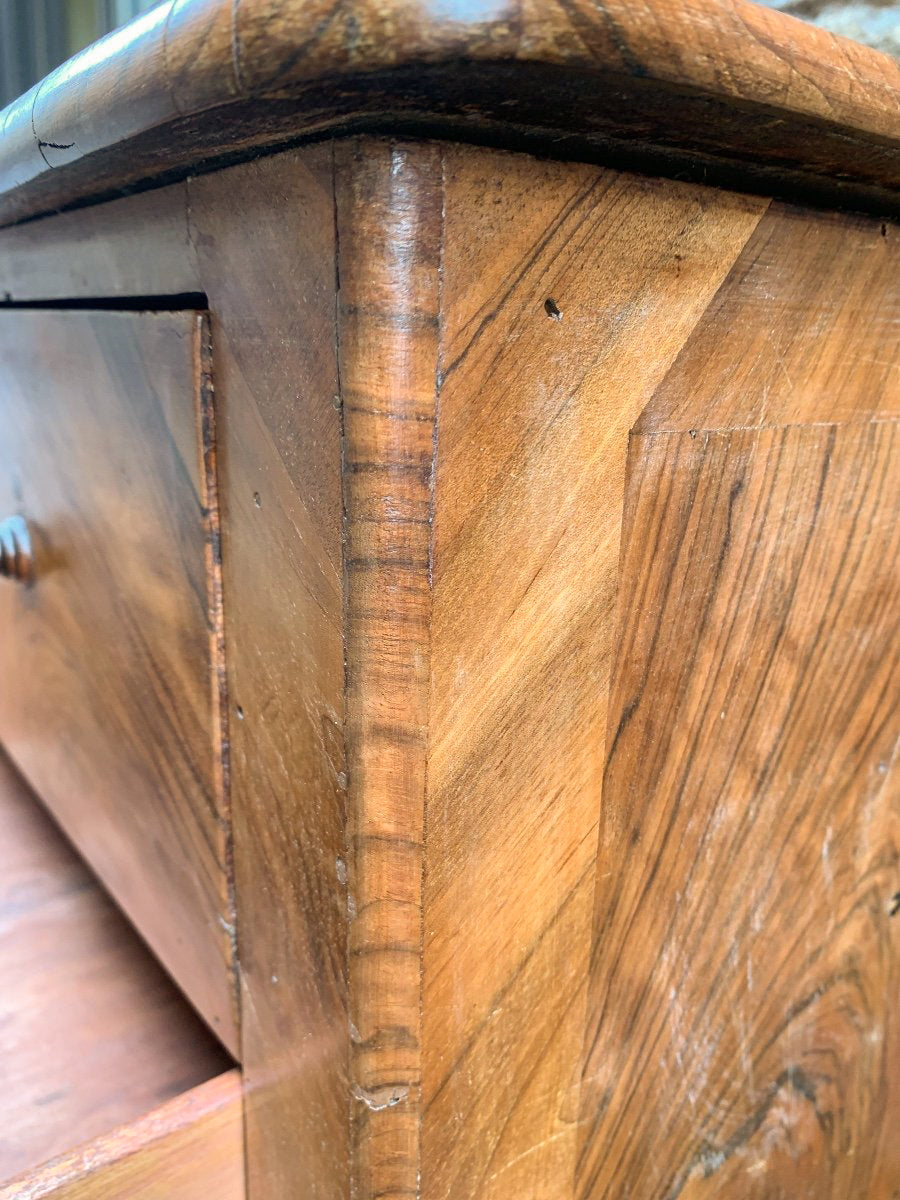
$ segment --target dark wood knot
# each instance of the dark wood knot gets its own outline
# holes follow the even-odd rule
[[[26,520],[22,517],[17,515],[0,522],[0,577],[24,583],[30,583],[33,579],[33,562],[31,538]]]

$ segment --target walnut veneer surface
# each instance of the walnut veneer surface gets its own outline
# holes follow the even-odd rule
[[[121,295],[162,280],[209,297],[221,437],[226,643],[232,715],[232,803],[250,1195],[482,1197],[719,1196],[890,1196],[900,1177],[888,1147],[898,1091],[893,1011],[896,866],[895,716],[896,496],[886,448],[898,408],[896,228],[873,218],[823,214],[695,185],[470,148],[365,139],[288,153],[136,198],[8,231],[0,241],[2,285],[18,295]]]
[[[222,557],[206,557],[214,652],[225,660],[220,750],[222,866],[234,915],[235,1007],[244,1094],[246,1184],[249,1200],[895,1200],[900,1174],[893,1133],[900,1118],[898,747],[900,288],[897,64],[750,4],[698,0],[437,7],[175,0],[64,69],[6,114],[4,219],[83,205],[0,230],[0,330],[64,304],[209,310],[205,394],[217,417],[204,442],[221,507]],[[480,140],[551,151],[553,158],[463,142]],[[271,153],[278,142],[326,132],[332,137]]]
[[[236,1049],[229,875],[229,835],[222,761],[216,507],[203,435],[210,398],[204,378],[208,320],[196,312],[156,313],[15,311],[4,314],[0,334],[0,506],[27,515],[33,548],[33,583],[4,587],[0,597],[0,672],[7,684],[0,694],[0,739],[226,1046]]]

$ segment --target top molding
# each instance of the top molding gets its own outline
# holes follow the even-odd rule
[[[897,211],[900,200],[900,64],[879,53],[745,0],[169,0],[80,53],[0,113],[0,223],[4,224],[171,179],[308,136],[363,130],[492,142],[573,157],[606,157],[749,188],[826,196],[829,202]]]

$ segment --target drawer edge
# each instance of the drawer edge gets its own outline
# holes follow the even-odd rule
[[[245,1200],[244,1177],[241,1076],[236,1068],[196,1086],[135,1121],[121,1127],[0,1186],[0,1200],[152,1200],[165,1194],[168,1200]]]

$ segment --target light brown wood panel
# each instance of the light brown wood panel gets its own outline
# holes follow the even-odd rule
[[[222,429],[221,454],[234,837],[234,869],[242,1002],[242,1064],[246,1081],[248,1194],[259,1200],[343,1198],[348,1194],[350,1097],[348,1075],[346,821],[343,690],[344,684],[341,553],[341,458],[335,337],[335,262],[331,148],[324,145],[190,182],[188,194],[191,245],[213,315],[214,376]]]
[[[227,1068],[227,1056],[185,1002],[61,834],[4,755],[0,754],[0,1051],[3,1085],[0,1089],[0,1196],[32,1194],[3,1186],[5,1181],[75,1146],[136,1118]]]
[[[627,433],[761,217],[765,202],[587,167],[456,149],[447,151],[443,275],[443,324],[435,505],[434,603],[425,872],[423,1189],[429,1198],[567,1197],[573,1173],[596,840]]]
[[[632,439],[619,612],[619,653],[610,709],[610,753],[604,787],[586,1060],[582,1097],[583,1140],[576,1196],[707,1200],[888,1199],[900,1188],[896,1128],[900,1110],[900,1039],[896,907],[900,862],[897,791],[900,517],[897,423],[890,421],[641,436]]]
[[[0,1187],[0,1200],[203,1200],[244,1200],[244,1186],[240,1072],[235,1069],[194,1087],[149,1114]]]
[[[346,717],[349,782],[350,1015],[352,1023],[353,1195],[397,1200],[419,1192],[423,824],[430,691],[431,531],[442,201],[442,161],[439,147],[364,142],[341,149],[335,175],[340,253],[339,335],[344,468],[347,683]]]
[[[900,356],[895,352],[900,335],[900,227],[874,219],[823,213],[773,204],[636,427],[640,431],[683,430],[874,418],[900,415]]]
[[[186,184],[151,192],[104,204],[89,212],[62,213],[51,220],[27,223],[0,232],[0,301],[65,300],[82,297],[118,298],[174,295],[202,291],[188,237]]]
[[[0,311],[0,508],[26,516],[34,543],[35,581],[29,586],[0,580],[0,676],[0,734],[10,753],[196,1006],[230,1049],[237,1053],[227,868],[228,820],[221,747],[217,540],[206,320],[201,314]]]

